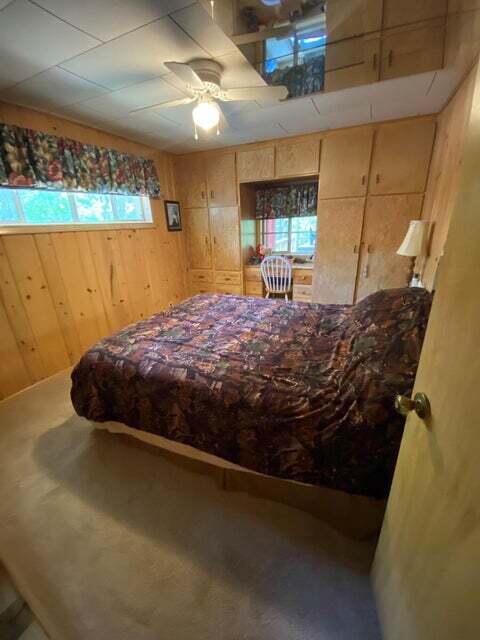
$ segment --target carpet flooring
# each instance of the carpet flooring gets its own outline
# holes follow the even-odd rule
[[[51,640],[379,640],[380,634],[368,575],[374,550],[373,543],[348,540],[315,517],[290,507],[240,493],[223,491],[212,478],[179,466],[150,446],[133,444],[128,437],[99,432],[74,413],[69,400],[69,372],[55,376],[0,403],[0,558]]]

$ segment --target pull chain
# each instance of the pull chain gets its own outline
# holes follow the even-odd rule
[[[197,131],[197,127],[195,122],[194,125],[194,139],[197,140],[199,139]]]
[[[211,10],[211,14],[213,20],[214,18],[214,8],[215,0],[210,0]]]

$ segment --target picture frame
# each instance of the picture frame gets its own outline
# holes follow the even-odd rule
[[[174,201],[166,200],[164,201],[167,231],[182,231],[181,216],[180,205],[179,201]]]

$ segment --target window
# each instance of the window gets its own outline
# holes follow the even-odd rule
[[[311,255],[315,252],[317,216],[305,216],[303,217],[268,219],[261,221],[262,229],[262,243],[274,253]]]
[[[79,225],[137,223],[147,223],[152,222],[152,218],[149,199],[145,196],[117,195],[33,189],[26,189],[0,188],[0,226]]]

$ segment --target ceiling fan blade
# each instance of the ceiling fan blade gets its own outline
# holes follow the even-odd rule
[[[259,100],[266,101],[270,100],[273,101],[285,99],[288,95],[288,89],[283,86],[260,86],[262,87],[239,88],[227,89],[223,91],[224,96],[227,101],[252,101]]]
[[[188,65],[183,63],[173,62],[167,62],[169,61],[163,63],[168,69],[178,77],[187,85],[193,88],[199,89],[203,89],[204,85],[202,81],[195,71]]]
[[[187,97],[174,100],[166,102],[158,103],[151,105],[138,108],[130,111],[131,114],[138,113],[155,109],[165,108],[169,108],[187,104],[194,102],[196,99],[195,95],[192,97]]]

